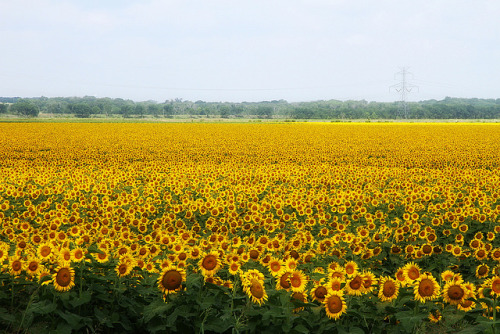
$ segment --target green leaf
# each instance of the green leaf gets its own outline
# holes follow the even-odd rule
[[[173,306],[175,304],[171,303],[165,303],[164,301],[160,300],[155,300],[155,301],[145,307],[144,308],[144,319],[145,323],[147,323],[151,321],[155,316],[166,317],[168,313]]]
[[[15,316],[12,314],[8,313],[7,309],[3,308],[0,308],[0,319],[4,321],[4,322],[11,323],[15,321]]]
[[[48,314],[54,312],[57,308],[57,304],[46,300],[43,301],[31,304],[30,308],[29,306],[29,311],[33,313],[40,314]]]
[[[91,291],[83,291],[79,298],[71,300],[69,303],[75,308],[84,304],[90,303],[92,295]]]
[[[306,334],[310,333],[310,329],[309,331],[305,326],[301,325],[299,325],[293,328],[293,332],[299,333],[303,333]]]
[[[82,323],[83,318],[80,316],[76,314],[69,312],[63,312],[59,310],[56,310],[57,314],[62,318],[69,324],[72,329],[76,330],[80,329],[83,325]]]

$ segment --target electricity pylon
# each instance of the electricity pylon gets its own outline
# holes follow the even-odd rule
[[[412,73],[408,72],[406,67],[403,67],[400,72],[396,73],[394,77],[399,76],[401,77],[401,81],[394,85],[390,86],[390,89],[395,89],[400,95],[400,100],[398,112],[398,116],[403,117],[406,119],[408,118],[409,108],[408,104],[406,100],[407,95],[416,87],[418,90],[418,86],[411,84],[407,82],[407,77],[413,75]]]

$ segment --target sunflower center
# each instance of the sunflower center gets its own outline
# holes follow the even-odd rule
[[[423,253],[426,254],[430,254],[432,251],[432,247],[429,245],[424,245],[422,249]]]
[[[74,255],[75,259],[81,259],[83,256],[83,252],[80,250],[76,250],[78,251],[75,251]]]
[[[363,287],[367,289],[371,287],[372,283],[373,283],[371,278],[369,277],[365,277],[365,279],[363,281]]]
[[[126,273],[127,271],[127,265],[125,264],[121,264],[118,269],[119,273],[122,275]]]
[[[418,288],[419,294],[423,297],[429,297],[433,295],[434,291],[434,286],[433,282],[429,279],[423,279],[420,283]]]
[[[464,291],[461,287],[457,285],[452,285],[448,290],[448,297],[452,300],[458,300],[462,299],[464,295]]]
[[[335,291],[339,291],[341,288],[341,282],[337,280],[335,280],[331,285],[331,289]]]
[[[273,262],[271,265],[271,270],[274,272],[276,272],[280,270],[281,268],[280,264],[276,262]]]
[[[468,300],[465,300],[459,304],[464,308],[467,308],[471,306],[473,302],[474,301]]]
[[[215,256],[213,255],[208,255],[203,259],[202,266],[207,270],[212,270],[216,267],[217,263],[217,260]]]
[[[480,275],[484,275],[487,274],[488,270],[488,268],[486,266],[482,265],[481,265],[478,270],[478,274]]]
[[[300,286],[302,281],[300,277],[295,275],[290,278],[291,285],[294,287],[298,287]]]
[[[294,298],[296,300],[303,302],[305,302],[305,298],[303,293],[297,292],[296,292],[292,294],[292,298]]]
[[[42,257],[48,257],[46,256],[50,255],[51,251],[50,247],[46,246],[43,246],[40,253]]]
[[[12,268],[14,271],[18,271],[21,270],[22,266],[21,262],[16,260],[16,262],[15,260],[12,264]]]
[[[334,314],[339,313],[342,309],[342,301],[340,297],[335,295],[334,295],[327,299],[327,307],[330,313]]]
[[[254,298],[260,299],[263,298],[264,294],[264,291],[262,286],[258,281],[254,280],[253,280],[250,288],[250,292]]]
[[[174,270],[169,270],[163,275],[162,282],[163,287],[168,290],[174,290],[180,287],[180,286],[182,282],[182,276],[178,271]]]
[[[326,297],[327,292],[326,288],[322,286],[319,286],[314,292],[315,297],[319,299],[324,299],[325,295]]]
[[[390,297],[394,295],[396,291],[396,286],[394,282],[392,281],[388,281],[384,283],[382,292],[385,297]]]
[[[419,275],[419,271],[415,268],[410,268],[407,275],[408,275],[408,277],[412,280],[414,280],[418,278],[420,274]]]
[[[498,280],[493,281],[491,287],[492,290],[496,293],[500,293],[500,280],[496,279]]]
[[[349,284],[349,285],[351,289],[356,290],[360,289],[361,285],[362,285],[362,281],[360,277],[358,276],[357,275],[354,279],[353,278]]]
[[[58,272],[56,276],[56,281],[59,286],[64,287],[70,285],[71,281],[71,274],[69,269],[67,268],[61,268]]]
[[[29,270],[33,272],[37,270],[38,266],[38,263],[33,261],[34,262],[30,262],[28,268]]]
[[[287,289],[291,287],[290,283],[288,279],[289,277],[289,273],[286,273],[282,275],[280,279],[280,284],[282,288]]]

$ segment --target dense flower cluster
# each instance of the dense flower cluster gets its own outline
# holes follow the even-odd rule
[[[193,273],[202,273],[207,283],[234,289],[237,285],[258,306],[267,302],[269,289],[286,290],[298,301],[321,304],[329,318],[337,319],[347,311],[349,299],[367,295],[374,296],[382,303],[396,300],[401,289],[412,291],[415,301],[447,303],[465,311],[489,307],[472,302],[471,297],[500,295],[500,149],[500,127],[494,124],[320,124],[0,124],[0,270],[14,278],[21,275],[64,292],[75,287],[75,268],[83,261],[102,264],[113,263],[117,278],[148,273],[158,274],[157,287],[165,297],[183,290],[186,277]]]

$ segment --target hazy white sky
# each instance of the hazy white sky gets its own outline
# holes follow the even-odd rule
[[[458,97],[500,98],[500,1],[496,0],[262,0],[163,0],[138,1],[126,0],[0,0],[0,96],[93,96],[131,99],[137,101],[174,99],[239,102],[281,99],[293,101],[365,99],[369,101],[394,101],[399,99],[398,93],[388,88],[402,79],[395,74],[404,66],[414,75],[408,77],[408,83],[418,86],[408,96],[408,100],[442,99],[447,96]]]

